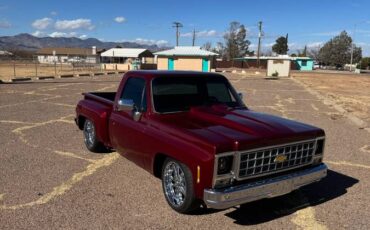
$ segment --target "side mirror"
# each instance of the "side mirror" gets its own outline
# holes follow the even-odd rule
[[[133,100],[131,99],[122,99],[118,101],[117,111],[131,111],[133,120],[135,121],[139,121],[141,117],[142,113],[139,111],[135,105]]]
[[[239,92],[238,95],[241,100],[243,100],[243,93]]]
[[[117,110],[118,111],[129,110],[133,110],[134,108],[134,101],[131,99],[122,99],[118,101]]]

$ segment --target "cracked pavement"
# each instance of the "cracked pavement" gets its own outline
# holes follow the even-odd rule
[[[250,203],[220,211],[212,210],[202,210],[193,215],[182,215],[174,212],[167,204],[163,195],[160,181],[145,171],[116,153],[96,154],[88,152],[84,146],[82,133],[73,122],[75,104],[82,98],[81,93],[89,91],[115,91],[121,78],[117,76],[103,77],[61,79],[12,84],[0,84],[0,142],[1,146],[0,159],[0,229],[53,229],[57,228],[78,229],[138,229],[158,228],[163,229],[183,228],[192,229],[238,229],[247,226],[259,229],[344,229],[348,228],[365,229],[370,225],[370,212],[368,192],[370,188],[370,137],[369,126],[361,127],[333,104],[324,103],[323,98],[311,92],[296,79],[284,78],[277,80],[267,80],[263,78],[228,74],[228,77],[237,90],[244,93],[244,100],[250,109],[270,113],[315,125],[324,129],[327,136],[325,161],[330,169],[326,178],[321,181],[284,196]]]

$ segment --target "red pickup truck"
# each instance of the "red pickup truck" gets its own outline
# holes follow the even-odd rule
[[[286,194],[300,187],[317,181],[326,176],[327,166],[322,162],[324,149],[325,134],[322,129],[298,122],[250,110],[244,104],[240,96],[224,76],[214,73],[166,71],[130,71],[123,76],[117,92],[84,93],[84,99],[79,102],[76,109],[76,123],[83,132],[86,146],[90,151],[97,152],[113,149],[162,180],[163,192],[168,203],[176,212],[187,213],[203,205],[211,208],[222,209],[252,201]]]

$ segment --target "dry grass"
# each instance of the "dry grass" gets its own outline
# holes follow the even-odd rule
[[[313,72],[309,73],[301,73],[297,72],[292,75],[309,87],[317,91],[333,100],[338,104],[342,106],[348,113],[351,113],[365,121],[366,121],[370,124],[370,75],[363,75],[327,73],[317,73]]]

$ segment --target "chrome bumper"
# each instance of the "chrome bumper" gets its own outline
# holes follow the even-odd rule
[[[204,189],[204,202],[208,207],[216,209],[223,209],[235,206],[241,204],[265,198],[270,198],[286,194],[303,186],[320,180],[327,175],[327,167],[324,163],[308,169],[277,177],[267,179],[223,189]]]

